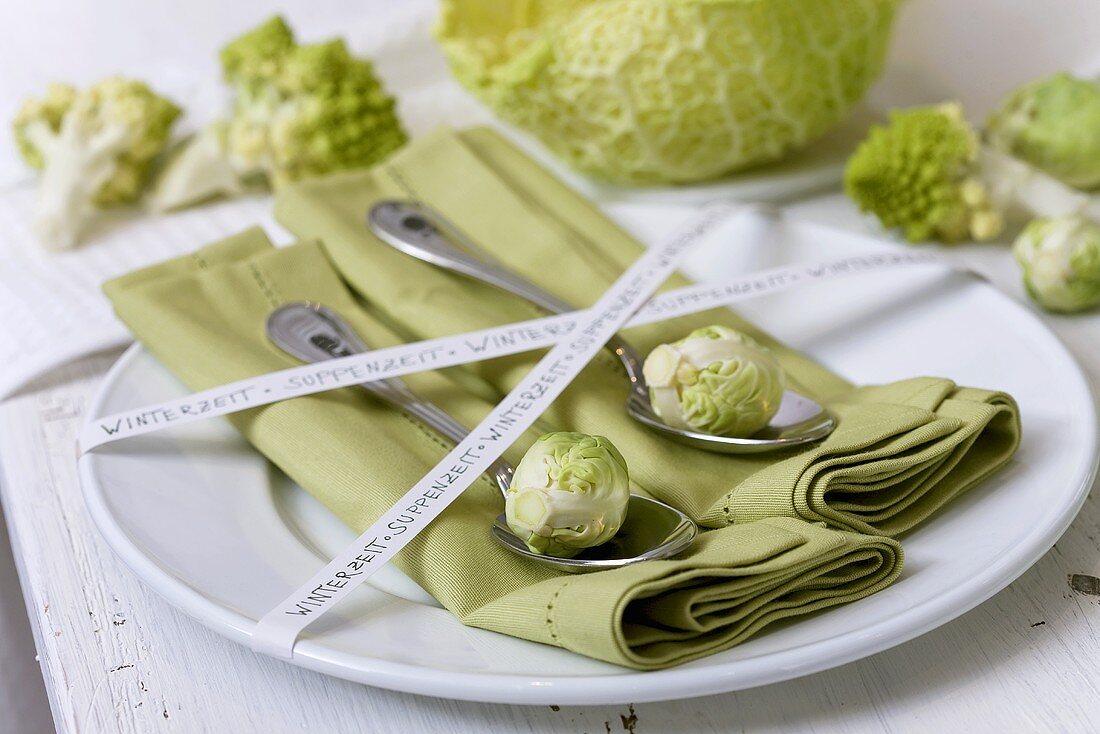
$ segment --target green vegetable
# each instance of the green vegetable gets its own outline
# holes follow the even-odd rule
[[[45,245],[56,248],[68,248],[76,244],[87,221],[96,209],[131,202],[139,197],[146,182],[151,162],[167,143],[171,127],[181,110],[169,100],[158,95],[143,82],[113,76],[81,91],[69,85],[52,84],[43,98],[27,100],[17,113],[12,125],[17,145],[27,164],[42,171],[34,222],[36,232]]]
[[[1016,240],[1014,247],[1015,257],[1023,272],[1025,286],[1031,297],[1046,309],[1059,312],[1071,312],[1084,310],[1100,305],[1100,225],[1078,215],[1050,219],[1038,219],[1030,223]]]
[[[643,370],[655,412],[669,425],[715,435],[740,437],[749,436],[765,427],[778,410],[784,390],[784,371],[772,354],[749,336],[723,326],[712,326],[693,331],[681,340],[656,347],[646,359]]]
[[[394,112],[394,100],[384,92],[368,61],[351,56],[341,39],[312,45],[296,45],[291,29],[278,16],[227,45],[220,54],[225,80],[236,92],[232,117],[216,123],[194,137],[166,166],[150,204],[159,211],[185,207],[219,195],[236,195],[253,183],[275,187],[287,182],[375,164],[408,140]]]
[[[242,94],[262,92],[269,81],[279,75],[282,59],[296,47],[293,31],[281,16],[273,16],[256,28],[243,34],[223,47],[219,55],[225,80],[237,87]]]
[[[532,552],[565,558],[574,556],[584,549],[609,541],[621,527],[626,515],[629,498],[629,482],[626,462],[617,449],[604,437],[572,432],[553,432],[540,437],[527,452],[517,466],[506,499],[506,520],[512,532],[525,541]]]
[[[852,156],[845,171],[845,189],[861,210],[875,215],[886,228],[899,228],[909,241],[939,240],[946,242],[993,239],[1003,232],[1006,221],[1041,216],[1057,216],[1083,211],[1091,205],[1089,198],[1025,163],[981,143],[957,102],[938,105],[891,112],[887,126],[876,126]]]
[[[1100,85],[1096,81],[1079,79],[1065,73],[1059,74],[1024,85],[1009,95],[989,119],[986,128],[987,138],[993,147],[1022,159],[1069,185],[1086,190],[1100,188]]]
[[[503,118],[532,133],[569,164],[596,177],[623,183],[692,182],[775,161],[817,138],[841,121],[878,75],[883,62],[897,0],[505,0],[487,4],[478,0],[444,0],[435,33],[458,80]]]

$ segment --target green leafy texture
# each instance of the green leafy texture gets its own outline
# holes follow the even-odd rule
[[[509,527],[533,552],[562,558],[573,557],[586,548],[600,545],[613,537],[624,522],[629,500],[629,478],[625,460],[611,442],[604,437],[572,432],[555,432],[542,435],[527,452],[517,466],[506,499],[506,517]]]
[[[987,188],[977,172],[980,150],[977,134],[964,117],[959,104],[947,104],[891,112],[888,125],[874,127],[850,159],[845,172],[845,190],[863,212],[874,214],[886,228],[899,228],[908,240],[918,242],[932,239],[951,243],[967,239],[987,240],[997,236],[1003,228],[1002,214],[991,204]]]
[[[52,85],[44,98],[28,100],[18,112],[13,123],[18,147],[29,165],[43,170],[35,222],[40,237],[48,244],[64,247],[75,244],[85,221],[95,207],[104,207],[136,201],[144,190],[152,160],[165,148],[172,125],[181,112],[173,102],[157,94],[143,82],[112,76],[80,92],[67,85]]]
[[[655,412],[669,425],[722,436],[748,437],[764,428],[777,411],[782,399],[785,379],[782,368],[770,352],[750,337],[727,327],[712,326],[695,330],[679,341],[660,345],[649,354],[643,368]]]
[[[1072,312],[1086,310],[1100,305],[1100,225],[1080,216],[1038,219],[1029,224],[1014,243],[1014,254],[1023,274],[1025,287],[1032,298],[1046,309],[1058,312]]]
[[[692,182],[778,160],[822,135],[841,121],[881,71],[897,0],[512,0],[487,4],[473,0],[445,0],[435,32],[457,79],[506,120],[530,132],[571,165],[598,178],[625,183]]]
[[[1009,95],[989,118],[986,129],[989,142],[992,146],[1024,160],[1069,185],[1086,190],[1100,188],[1100,84],[1094,81],[1078,79],[1065,72],[1024,85]]]

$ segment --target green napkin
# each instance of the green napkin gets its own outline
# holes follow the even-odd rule
[[[483,476],[404,550],[394,561],[464,623],[570,649],[589,656],[640,669],[662,668],[713,653],[741,642],[772,621],[793,617],[869,595],[895,580],[901,570],[902,550],[895,540],[827,529],[793,518],[772,518],[708,532],[682,557],[580,576],[563,574],[505,551],[491,540],[488,527],[503,505],[497,489]],[[342,313],[371,346],[398,344],[400,338],[347,290],[319,243],[309,242],[274,250],[260,230],[251,230],[187,256],[118,278],[104,286],[119,316],[150,351],[194,391],[292,365],[293,361],[266,341],[264,319],[273,308],[291,300],[319,300]],[[265,455],[357,531],[362,531],[441,458],[449,446],[421,425],[354,387],[260,407],[230,416],[237,429]],[[487,414],[492,405],[461,386],[467,376],[424,373],[407,377],[412,388],[471,426]],[[535,435],[530,433],[507,456],[515,462]]]
[[[612,355],[601,353],[544,416],[542,426],[607,435],[621,448],[638,488],[677,506],[707,526],[717,527],[775,516],[797,517],[863,533],[893,535],[909,530],[1009,460],[1019,442],[1019,412],[1011,397],[996,391],[959,387],[947,379],[919,378],[859,389],[736,317],[727,308],[634,329],[625,334],[644,355],[656,344],[677,339],[697,327],[719,322],[750,333],[777,353],[793,387],[826,403],[840,418],[840,426],[827,441],[792,455],[727,456],[686,448],[639,427],[623,410],[628,391],[621,365]],[[298,236],[322,238],[335,265],[356,292],[406,340],[439,336],[535,317],[540,312],[518,298],[406,256],[380,242],[365,228],[365,213],[374,202],[386,198],[415,198],[434,206],[504,264],[578,307],[590,305],[640,252],[640,246],[589,203],[490,130],[476,129],[458,133],[442,131],[417,141],[375,169],[304,182],[279,192],[275,215]],[[495,402],[530,369],[538,355],[522,355],[463,367],[465,387]],[[672,278],[666,287],[683,285],[682,279]]]

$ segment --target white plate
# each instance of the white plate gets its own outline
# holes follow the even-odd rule
[[[636,702],[706,695],[784,680],[849,662],[908,640],[958,616],[1004,587],[1046,552],[1071,521],[1087,494],[1097,461],[1096,412],[1086,380],[1064,347],[1029,310],[982,283],[932,267],[822,284],[752,302],[740,310],[753,320],[858,382],[879,382],[922,374],[945,375],[965,384],[1006,389],[1019,399],[1025,429],[1020,453],[1010,466],[945,509],[934,520],[904,537],[906,569],[896,584],[871,597],[768,631],[729,651],[665,671],[638,673],[553,648],[463,626],[443,609],[366,587],[309,629],[295,650],[295,664],[371,685],[443,697],[506,703],[585,704]],[[147,584],[196,620],[245,645],[256,620],[313,572],[352,535],[243,442],[224,421],[214,420],[109,445],[79,461],[89,511],[110,545]],[[694,256],[687,271],[718,277],[784,260],[811,259],[888,246],[867,238],[807,225],[774,225],[758,222],[732,242],[713,244]],[[110,371],[89,413],[97,416],[181,395],[183,388],[146,353],[135,346]]]

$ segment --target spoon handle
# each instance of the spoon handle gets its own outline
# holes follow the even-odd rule
[[[424,204],[407,201],[390,200],[377,203],[368,213],[368,226],[380,239],[402,252],[427,262],[481,281],[524,299],[553,314],[565,313],[574,310],[573,306],[540,288],[502,265],[439,213]],[[622,338],[614,336],[606,345],[620,360],[624,366],[632,386],[632,401],[640,399],[642,404],[648,408],[649,398],[642,370],[642,361],[636,350]]]
[[[369,347],[347,322],[334,311],[320,304],[305,302],[292,302],[279,307],[269,314],[266,327],[270,340],[287,353],[305,362],[310,363],[369,351]],[[424,400],[411,390],[404,381],[397,378],[387,378],[359,384],[362,388],[427,425],[456,444],[468,436],[468,429],[435,404]],[[499,459],[489,467],[502,493],[507,493],[515,469],[503,459]]]

